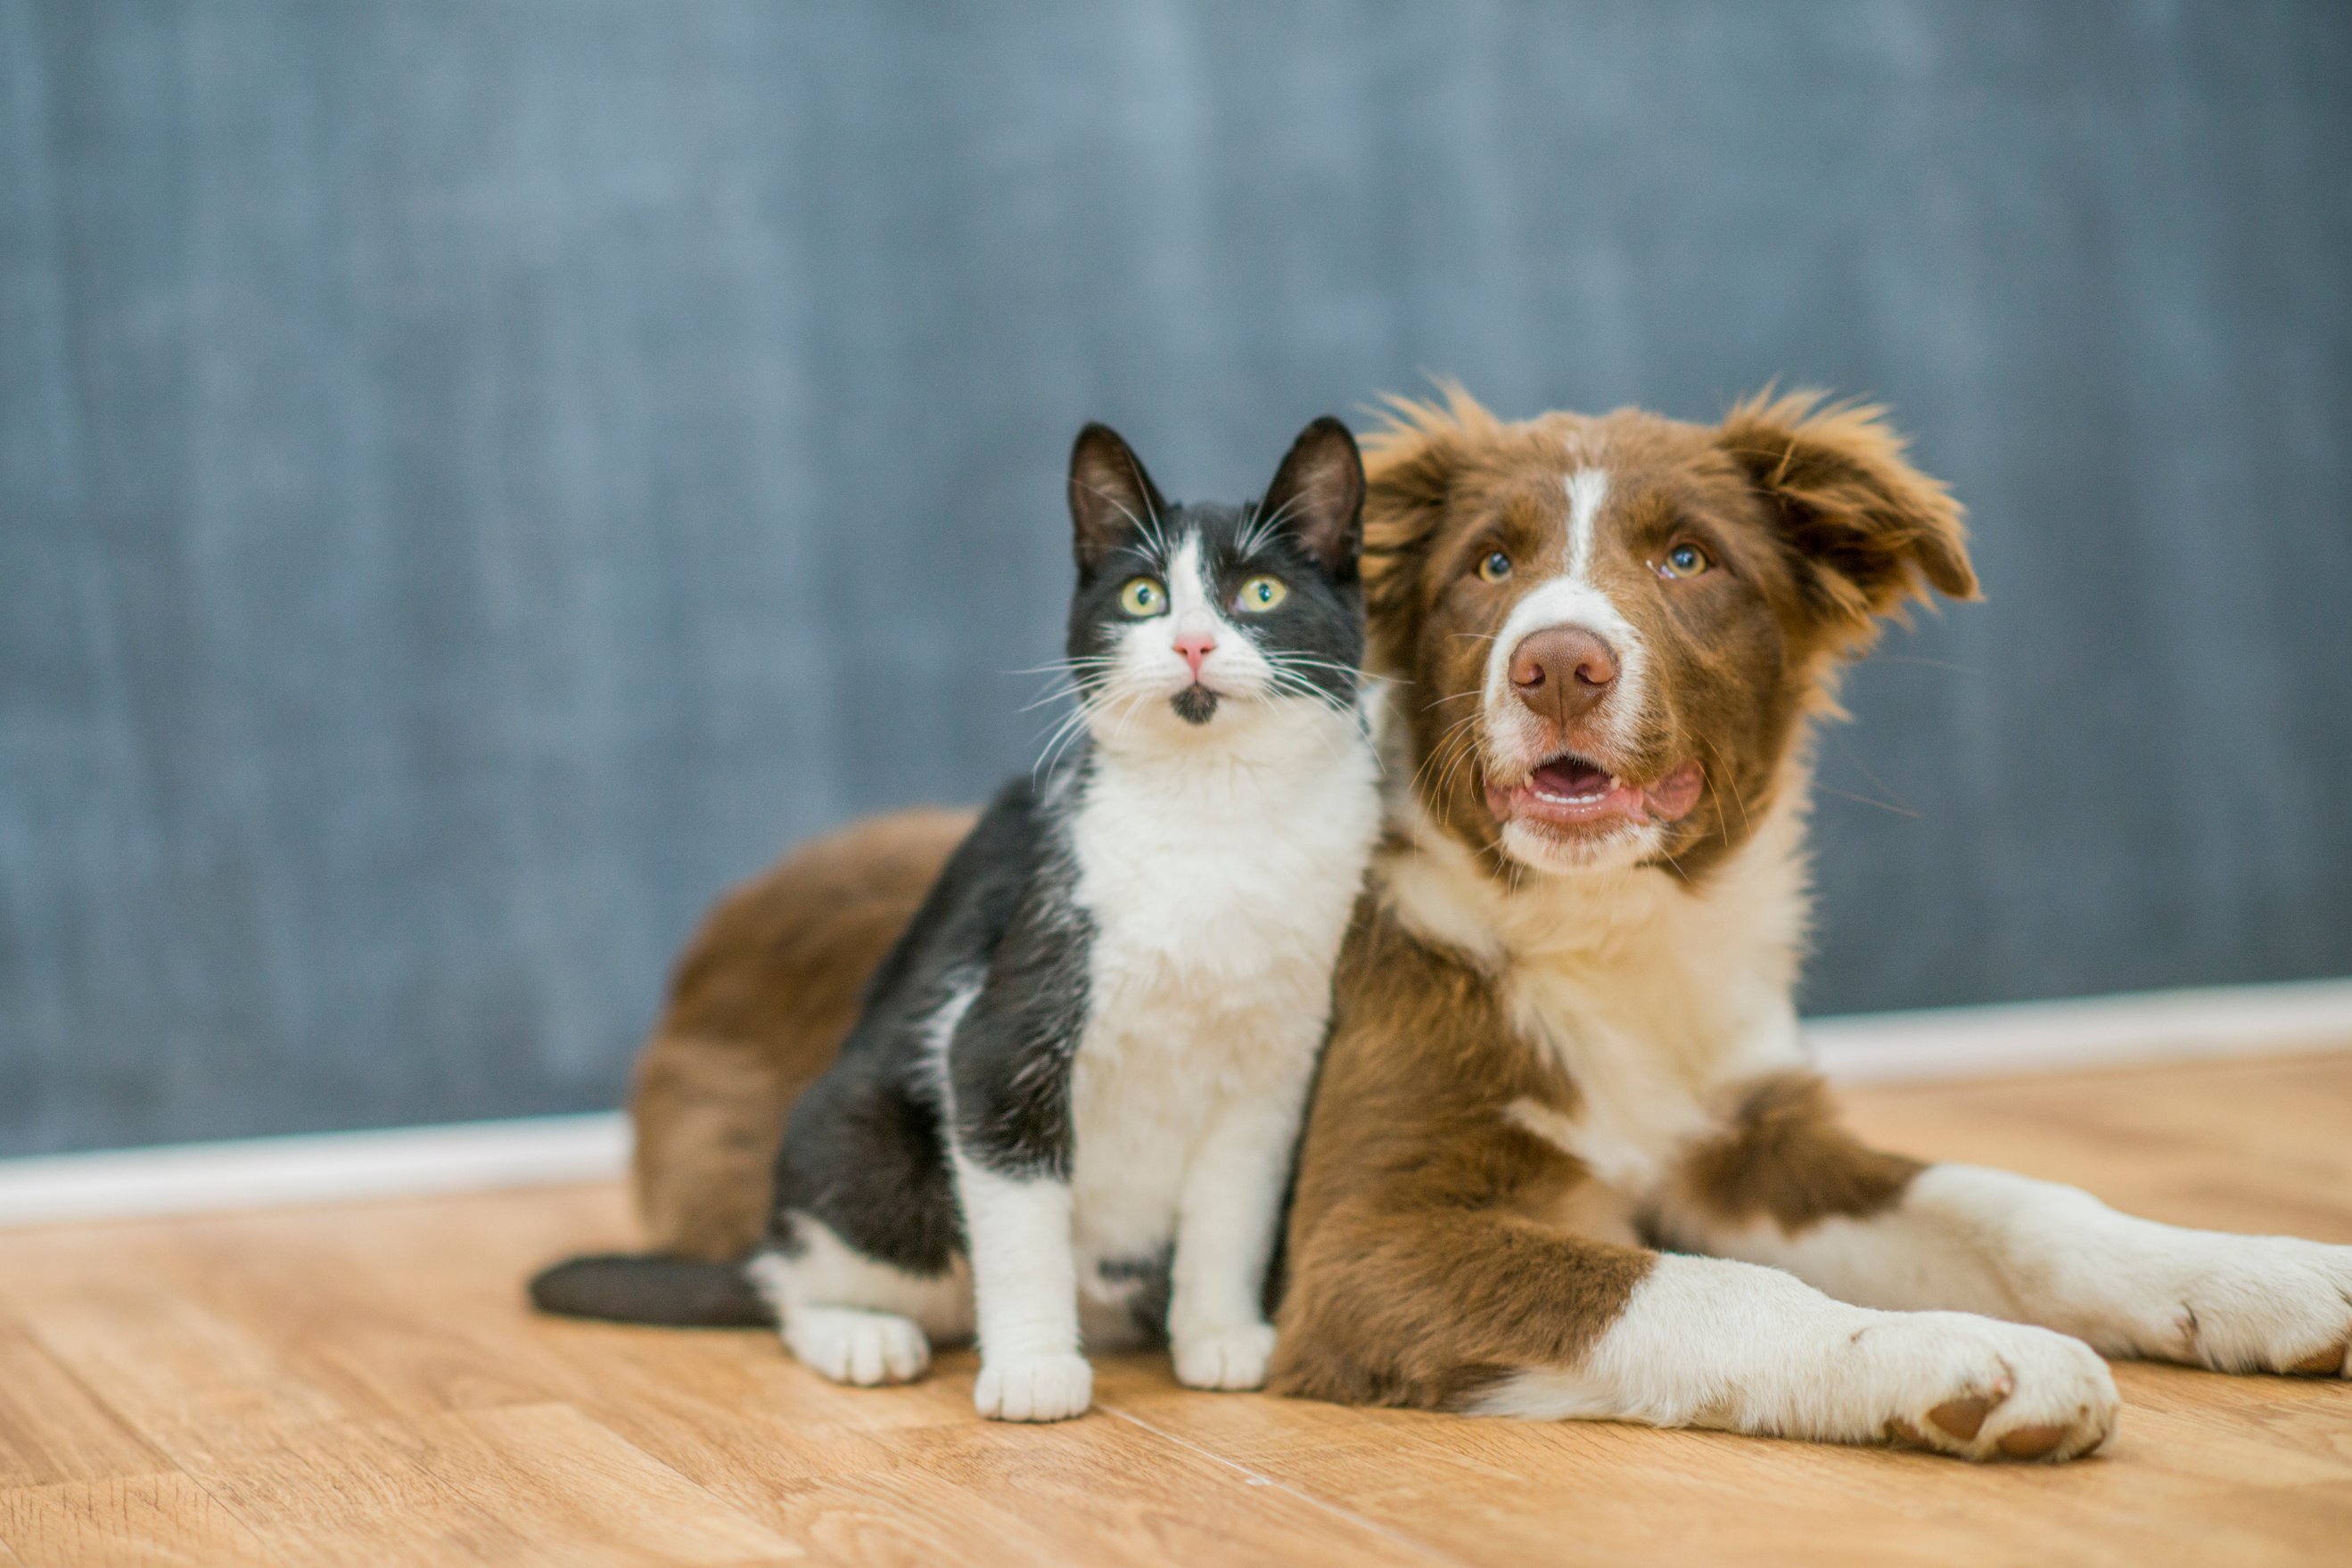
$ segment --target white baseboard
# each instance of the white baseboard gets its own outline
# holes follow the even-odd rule
[[[2187,1060],[2352,1051],[2352,980],[2322,980],[2140,993],[2052,1001],[1842,1016],[1808,1020],[1806,1028],[1823,1071],[1834,1081],[1854,1083],[1967,1078],[2149,1064]]]
[[[195,1144],[0,1161],[0,1227],[298,1205],[609,1179],[625,1170],[630,1143],[625,1118],[617,1112]]]
[[[630,1134],[623,1115],[601,1113],[224,1142],[0,1161],[0,1227],[299,1205],[611,1179],[625,1169]],[[2157,1063],[2195,1059],[2352,1050],[2352,980],[2330,980],[1817,1019],[1806,1024],[1822,1070],[1837,1082],[1856,1083],[1956,1079]]]

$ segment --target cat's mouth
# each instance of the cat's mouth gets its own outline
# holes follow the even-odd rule
[[[1197,680],[1175,693],[1170,700],[1173,711],[1187,723],[1197,726],[1207,724],[1213,717],[1220,700],[1220,694]]]

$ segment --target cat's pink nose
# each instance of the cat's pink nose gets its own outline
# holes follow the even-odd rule
[[[1202,631],[1178,633],[1174,641],[1175,649],[1187,660],[1195,681],[1199,680],[1202,666],[1206,657],[1215,647],[1215,639],[1211,632]]]

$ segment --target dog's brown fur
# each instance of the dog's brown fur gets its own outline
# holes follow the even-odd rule
[[[1460,952],[1401,914],[1396,888],[1449,844],[1475,852],[1478,875],[1505,889],[1519,875],[1500,852],[1475,722],[1491,642],[1536,574],[1488,583],[1474,569],[1492,550],[1534,564],[1562,559],[1570,508],[1560,478],[1580,461],[1605,462],[1616,504],[1591,548],[1591,575],[1627,612],[1652,651],[1658,721],[1607,766],[1644,782],[1695,758],[1706,773],[1702,806],[1675,824],[1658,856],[1702,899],[1711,873],[1752,838],[1785,789],[1802,789],[1799,752],[1806,716],[1831,707],[1836,662],[1869,643],[1877,619],[1931,585],[1954,596],[1974,593],[1957,506],[1909,465],[1874,410],[1818,408],[1813,399],[1754,399],[1713,429],[1624,411],[1595,421],[1564,413],[1504,424],[1456,392],[1446,405],[1404,404],[1391,430],[1369,442],[1368,585],[1381,654],[1401,685],[1415,790],[1434,840],[1391,851],[1344,958],[1332,1039],[1304,1145],[1272,1387],[1329,1399],[1458,1407],[1513,1369],[1567,1365],[1614,1320],[1654,1259],[1592,1219],[1608,1206],[1567,1153],[1527,1126],[1528,1103],[1570,1117],[1576,1088],[1545,1079],[1545,1058],[1505,1002],[1512,959]],[[1685,1201],[1797,1226],[1892,1205],[1918,1166],[1865,1149],[1841,1130],[1819,1082],[1801,1076],[1741,1086],[1672,1186]],[[1691,581],[1645,581],[1664,552],[1684,540],[1701,544],[1717,569]],[[1643,1196],[1627,1204],[1622,1225],[1648,1231],[1656,1217]]]
[[[1691,1154],[1681,1174],[1683,1198],[1722,1218],[1738,1222],[1767,1215],[1790,1234],[1831,1217],[1863,1217],[1892,1207],[1924,1166],[1916,1159],[1868,1148],[1841,1124],[1822,1081],[1807,1074],[1785,1074],[1766,1079],[1747,1094],[1721,1135]]]
[[[1348,1047],[1328,1056],[1315,1098],[1294,1204],[1275,1385],[1283,1391],[1350,1403],[1446,1406],[1511,1366],[1572,1360],[1620,1309],[1650,1265],[1648,1253],[1601,1240],[1563,1244],[1554,1206],[1584,1182],[1577,1162],[1535,1135],[1511,1128],[1505,1109],[1523,1096],[1566,1113],[1574,1089],[1531,1053],[1498,1054],[1480,1046],[1511,1032],[1493,988],[1475,967],[1409,935],[1368,897],[1344,950],[1337,980],[1334,1037]]]
[[[776,1149],[791,1103],[829,1065],[856,1017],[864,986],[974,820],[971,811],[917,809],[858,823],[800,846],[768,872],[726,894],[705,919],[676,967],[665,1009],[638,1061],[630,1109],[635,1137],[633,1176],[639,1210],[652,1247],[666,1253],[716,1260],[741,1256],[756,1243],[767,1223]]]

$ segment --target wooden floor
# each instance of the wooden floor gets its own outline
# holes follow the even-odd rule
[[[970,1411],[971,1357],[951,1354],[926,1383],[895,1391],[841,1390],[801,1371],[764,1333],[677,1333],[535,1320],[520,1304],[525,1270],[555,1254],[631,1240],[620,1193],[601,1187],[0,1234],[0,1563],[2352,1563],[2352,1385],[2121,1366],[2126,1413],[2105,1456],[2069,1467],[1974,1467],[1909,1454],[1589,1424],[1528,1425],[1180,1391],[1151,1357],[1105,1364],[1095,1414],[1045,1429],[982,1424]],[[1879,1091],[1853,1097],[1864,1126],[1895,1145],[2080,1182],[2139,1212],[2183,1223],[2352,1240],[2352,1056]]]

